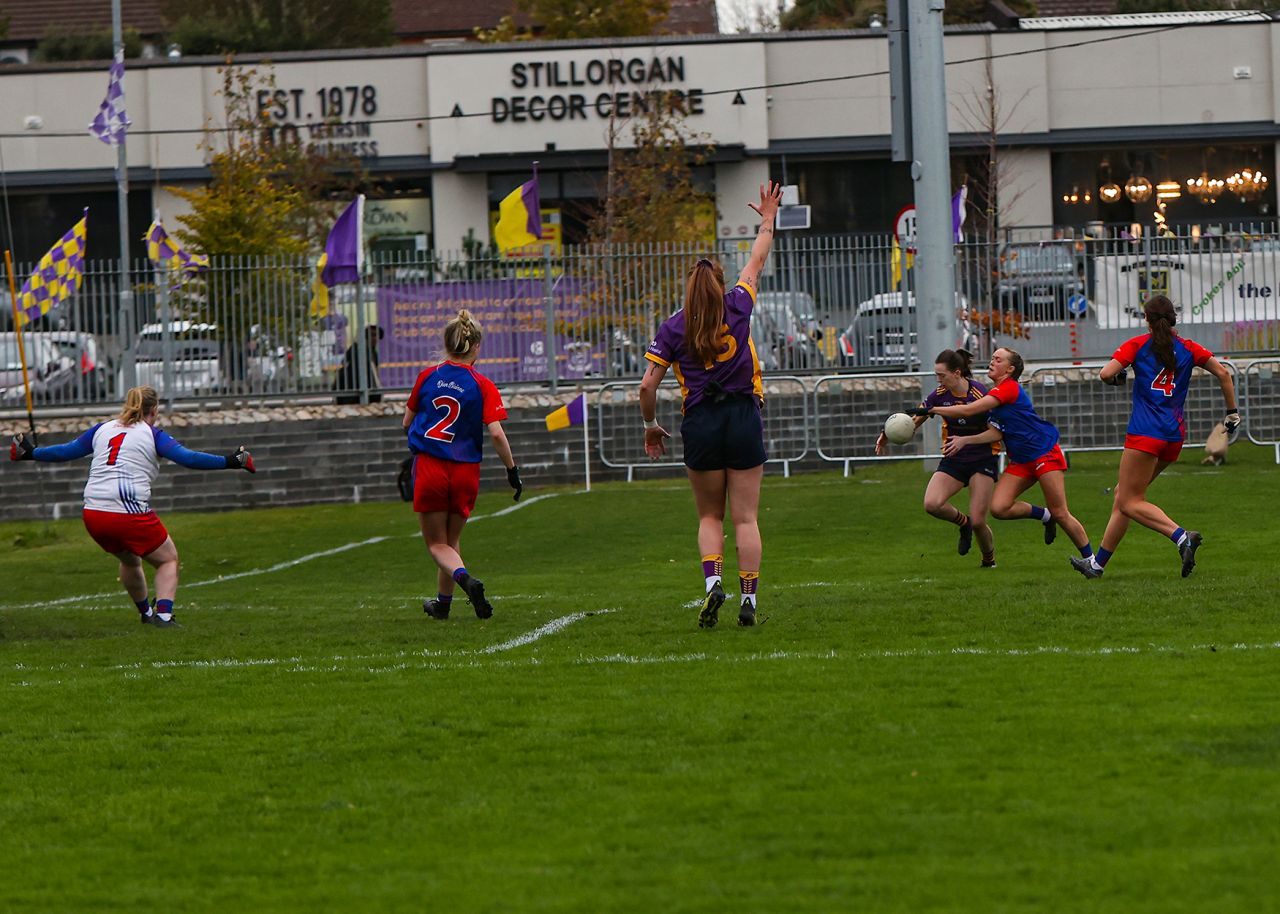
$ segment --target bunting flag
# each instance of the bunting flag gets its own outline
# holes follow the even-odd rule
[[[363,210],[365,195],[359,195],[339,216],[330,232],[326,242],[324,256],[325,261],[321,274],[323,283],[329,287],[341,283],[359,283],[363,269]]]
[[[914,261],[914,252],[910,251],[906,252],[904,266],[904,256],[896,237],[892,240],[891,263],[891,276],[893,289],[897,289],[901,283],[904,269],[912,269]]]
[[[538,177],[535,169],[533,178],[518,187],[506,196],[499,204],[499,218],[494,229],[494,240],[502,253],[525,246],[543,239]]]
[[[583,424],[586,405],[586,394],[583,393],[567,404],[557,409],[546,416],[546,424],[548,432]]]
[[[328,254],[324,252],[316,263],[316,274],[312,287],[313,294],[311,299],[309,313],[311,317],[318,320],[327,317],[330,311],[329,291],[323,280],[323,273],[328,261]]]
[[[174,277],[173,287],[179,286],[199,273],[208,269],[210,265],[208,256],[188,253],[169,237],[157,215],[144,237],[147,244],[147,254],[150,260],[158,265],[165,265]]]
[[[24,323],[37,320],[79,288],[82,278],[82,271],[86,244],[88,208],[85,208],[83,216],[40,260],[35,271],[24,284],[19,295],[19,322]]]
[[[124,142],[128,128],[132,123],[126,114],[123,83],[124,71],[124,55],[123,48],[118,48],[115,53],[109,72],[109,79],[107,93],[100,106],[99,112],[89,126],[89,132],[108,145],[116,146]]]

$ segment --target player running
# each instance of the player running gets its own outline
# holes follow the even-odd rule
[[[782,187],[773,182],[761,187],[759,204],[748,204],[762,219],[746,264],[733,288],[726,292],[723,267],[705,257],[695,264],[687,278],[684,307],[662,323],[645,356],[650,363],[640,385],[640,400],[646,453],[654,461],[666,453],[665,439],[670,435],[656,422],[657,390],[668,368],[673,366],[682,391],[684,420],[680,423],[684,458],[699,517],[698,540],[706,589],[698,617],[700,628],[714,627],[726,596],[722,586],[725,502],[734,526],[741,597],[738,625],[756,625],[757,593],[762,547],[757,518],[760,491],[766,457],[761,412],[763,397],[759,360],[750,336],[750,322],[760,275],[771,248]]]
[[[84,489],[83,525],[102,549],[119,559],[119,579],[138,609],[142,623],[163,627],[176,625],[173,614],[179,575],[179,557],[175,544],[151,506],[151,490],[159,471],[159,456],[188,468],[207,470],[240,469],[255,473],[253,458],[243,445],[226,457],[188,449],[155,425],[160,407],[156,389],[146,386],[129,389],[121,413],[114,419],[94,425],[72,441],[61,445],[38,447],[23,433],[13,438],[9,459],[64,462],[92,455],[89,477]],[[144,560],[155,568],[155,604],[148,602],[148,584],[142,564]]]
[[[459,538],[478,496],[483,433],[487,429],[494,447],[507,470],[507,477],[518,502],[524,486],[500,421],[508,417],[496,385],[474,368],[483,335],[480,327],[465,308],[445,326],[443,337],[446,360],[420,373],[407,402],[403,420],[413,458],[413,507],[419,518],[423,538],[438,569],[438,596],[423,603],[424,612],[433,619],[443,620],[449,617],[455,584],[463,589],[479,618],[490,618],[494,609],[485,596],[484,584],[468,572],[459,551]]]
[[[1058,429],[1037,415],[1025,390],[1018,382],[1024,368],[1024,359],[1015,350],[1000,347],[992,354],[987,375],[994,384],[986,395],[974,402],[951,406],[922,407],[909,412],[916,415],[939,415],[948,419],[971,418],[984,412],[988,413],[989,430],[965,438],[951,437],[944,446],[944,455],[953,456],[963,448],[989,444],[1002,438],[1011,461],[995,487],[991,508],[993,514],[1000,519],[1034,518],[1044,523],[1044,539],[1047,546],[1054,541],[1057,526],[1061,526],[1083,557],[1088,558],[1093,554],[1085,528],[1069,512],[1065,487],[1066,460],[1060,448]],[[1018,500],[1018,496],[1038,482],[1045,499],[1045,508]]]
[[[1126,531],[1131,519],[1169,538],[1178,546],[1182,577],[1188,577],[1195,565],[1195,554],[1203,539],[1199,532],[1185,530],[1145,497],[1147,489],[1161,472],[1178,459],[1185,436],[1184,406],[1193,367],[1202,367],[1218,379],[1226,406],[1224,425],[1229,435],[1240,425],[1232,374],[1208,350],[1193,341],[1180,337],[1173,329],[1177,311],[1168,296],[1155,295],[1144,304],[1144,314],[1150,332],[1124,342],[1098,374],[1102,382],[1115,386],[1124,385],[1130,365],[1134,370],[1133,405],[1122,454],[1112,511],[1098,551],[1092,558],[1072,559],[1072,565],[1087,578],[1099,578]]]
[[[969,553],[975,533],[982,553],[981,568],[996,568],[993,533],[985,520],[999,473],[998,463],[999,443],[980,446],[962,447],[951,456],[944,456],[928,483],[924,498],[926,513],[959,527],[958,553],[962,556]],[[938,354],[934,365],[939,387],[921,402],[921,407],[948,406],[976,402],[987,394],[987,388],[972,378],[972,354],[964,349],[955,350],[947,349]],[[979,414],[971,418],[943,419],[943,445],[954,437],[963,439],[987,431],[987,415]],[[968,515],[950,504],[950,499],[967,486],[970,490]],[[882,430],[875,443],[875,454],[882,455],[886,452],[887,438]],[[918,415],[912,418],[918,428],[928,418]]]

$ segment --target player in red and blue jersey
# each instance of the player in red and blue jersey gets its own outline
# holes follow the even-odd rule
[[[207,470],[242,469],[254,474],[256,470],[251,454],[242,447],[226,457],[188,449],[155,425],[159,411],[159,397],[152,386],[130,388],[119,416],[93,426],[67,444],[38,447],[25,435],[16,435],[10,449],[10,459],[62,462],[93,456],[84,492],[83,525],[100,548],[119,559],[119,579],[140,612],[141,623],[164,627],[176,625],[173,616],[179,573],[179,557],[175,543],[151,506],[151,494],[161,457],[188,468]],[[155,568],[155,603],[149,603],[147,579],[142,564],[144,560]]]
[[[683,309],[664,321],[645,355],[649,363],[640,387],[640,406],[645,428],[645,451],[655,461],[666,452],[664,440],[670,435],[656,422],[657,390],[668,368],[673,368],[683,396],[682,439],[684,458],[699,517],[698,539],[706,588],[699,613],[699,625],[707,629],[717,624],[719,609],[726,597],[722,585],[725,503],[733,520],[741,597],[738,625],[754,626],[762,546],[757,520],[759,497],[766,457],[761,412],[763,397],[759,360],[749,332],[759,278],[772,244],[775,217],[780,203],[781,187],[773,182],[760,187],[760,204],[748,204],[762,219],[747,262],[733,288],[726,290],[723,267],[708,259],[700,259],[689,272]]]
[[[1001,519],[1033,518],[1043,523],[1046,546],[1054,541],[1057,525],[1064,530],[1083,557],[1088,558],[1094,554],[1085,528],[1070,512],[1067,501],[1064,475],[1067,465],[1059,444],[1058,429],[1037,415],[1026,391],[1018,382],[1024,368],[1024,359],[1014,349],[1000,348],[993,353],[987,374],[993,384],[988,393],[973,403],[912,410],[914,414],[939,415],[949,419],[988,413],[989,430],[963,439],[953,438],[944,444],[944,454],[951,456],[963,448],[983,445],[1002,439],[1010,462],[996,486],[992,501],[992,514]],[[1045,499],[1046,506],[1033,505],[1017,498],[1038,482]]]
[[[1155,295],[1143,305],[1149,332],[1124,342],[1098,374],[1102,382],[1117,386],[1124,384],[1130,366],[1134,372],[1133,405],[1120,464],[1112,511],[1097,554],[1089,560],[1072,560],[1073,566],[1088,578],[1099,578],[1133,519],[1171,539],[1178,547],[1183,578],[1192,572],[1202,534],[1184,529],[1146,497],[1148,487],[1162,471],[1178,459],[1185,436],[1184,406],[1194,368],[1201,367],[1218,378],[1227,410],[1224,424],[1229,434],[1236,431],[1240,423],[1231,373],[1207,349],[1175,333],[1176,309],[1168,296]]]
[[[524,488],[501,422],[508,415],[495,384],[475,369],[483,332],[465,308],[446,325],[443,336],[446,360],[420,373],[407,402],[403,422],[413,460],[413,506],[419,517],[424,542],[439,569],[437,597],[423,603],[424,610],[432,619],[448,619],[455,584],[463,589],[479,618],[490,618],[493,612],[482,582],[467,571],[459,551],[460,536],[478,496],[483,434],[487,430],[518,500]]]
[[[924,506],[926,513],[959,527],[958,553],[963,556],[969,553],[975,533],[982,552],[982,568],[992,568],[996,566],[993,534],[986,520],[999,471],[998,464],[999,442],[971,447],[961,447],[953,456],[945,456],[939,463],[926,488]],[[935,360],[935,373],[939,385],[920,405],[922,409],[977,402],[988,393],[987,388],[973,378],[971,367],[972,355],[965,349],[941,351]],[[943,444],[955,438],[966,439],[987,430],[987,415],[943,420]],[[970,489],[968,515],[950,504],[950,499],[966,487]],[[875,454],[882,455],[886,452],[887,438],[882,430],[875,443]],[[927,420],[927,416],[914,416],[917,428]]]

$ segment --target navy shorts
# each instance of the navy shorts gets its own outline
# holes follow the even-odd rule
[[[948,457],[942,457],[935,471],[944,473],[956,479],[967,487],[972,475],[979,474],[987,476],[993,480],[997,480],[999,475],[998,456],[992,455],[980,461],[961,461]]]
[[[765,463],[766,457],[761,411],[754,397],[735,395],[718,402],[703,400],[685,415],[680,428],[683,445],[684,463],[690,470],[703,471],[730,469],[743,470],[755,468]]]

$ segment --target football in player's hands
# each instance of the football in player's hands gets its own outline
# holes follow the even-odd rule
[[[921,406],[907,409],[903,412],[910,416],[923,417],[928,417],[931,415],[930,408]]]
[[[250,473],[256,473],[256,468],[251,453],[242,445],[232,454],[227,457],[228,464],[228,468],[237,469],[243,469]]]

